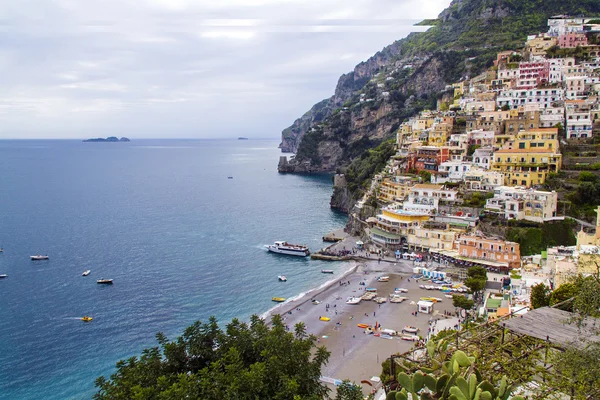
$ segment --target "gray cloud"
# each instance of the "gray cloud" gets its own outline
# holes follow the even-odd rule
[[[435,17],[450,0],[220,0],[216,2],[184,0],[103,0],[88,2],[77,0],[0,0],[0,91],[0,138],[78,138],[90,136],[125,135],[132,137],[278,137],[281,131],[316,102],[331,95],[339,76],[383,47],[417,29],[411,25],[418,20]]]

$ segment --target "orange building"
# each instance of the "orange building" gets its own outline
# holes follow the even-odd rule
[[[496,239],[478,237],[474,236],[461,236],[456,243],[459,256],[471,259],[476,263],[506,271],[515,268],[520,268],[520,247],[518,243]]]

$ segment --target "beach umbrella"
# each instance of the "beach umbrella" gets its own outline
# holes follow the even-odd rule
[[[396,255],[400,255],[402,253],[398,250],[396,250],[395,253]]]

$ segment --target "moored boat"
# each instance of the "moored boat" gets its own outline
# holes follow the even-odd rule
[[[370,328],[371,326],[372,325],[361,323],[357,324],[357,327],[362,328]]]
[[[82,275],[83,276],[88,276],[91,272],[91,270],[87,270],[83,272]]]
[[[287,280],[287,278],[285,276],[281,275],[279,277],[278,275],[278,280],[282,282],[286,282]]]
[[[321,321],[330,321],[331,318],[330,317],[322,316],[318,319]]]
[[[377,280],[379,282],[388,282],[389,280],[389,276],[380,276],[382,277],[378,277]]]
[[[30,256],[30,259],[33,260],[48,260],[49,258],[49,256],[47,255],[33,255],[35,256]]]
[[[396,288],[393,290],[397,293],[408,293],[408,289],[404,288]]]
[[[352,305],[360,303],[361,299],[360,297],[348,297],[346,301],[346,304],[352,304]]]
[[[287,299],[280,297],[272,297],[272,301],[277,302],[283,302]]]
[[[97,283],[100,284],[113,284],[113,279],[101,279],[97,280]]]
[[[417,341],[419,340],[419,336],[415,335],[402,335],[400,338],[400,339],[408,341]]]
[[[83,322],[84,321],[85,322],[89,322],[93,320],[93,318],[88,316],[83,316],[85,317],[81,318]]]
[[[321,270],[321,273],[333,274],[335,272],[332,270],[325,269]]]
[[[419,328],[412,326],[405,326],[402,330],[403,332],[416,333],[419,331]]]
[[[305,257],[310,255],[310,252],[307,246],[301,245],[291,244],[285,241],[275,241],[273,245],[264,245],[269,251],[280,254],[299,256]]]

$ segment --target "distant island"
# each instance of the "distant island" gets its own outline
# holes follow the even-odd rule
[[[85,142],[131,142],[129,141],[131,140],[126,137],[121,137],[120,139],[116,137],[109,137],[105,138],[92,138],[84,140],[82,141]]]
[[[238,140],[248,140],[248,138],[244,137],[238,137]]]

